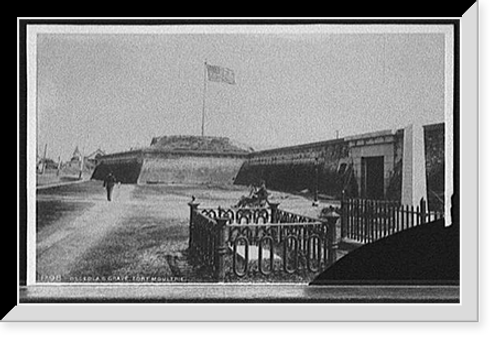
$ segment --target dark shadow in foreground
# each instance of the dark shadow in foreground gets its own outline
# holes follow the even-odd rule
[[[455,220],[451,226],[445,227],[443,219],[417,226],[375,242],[356,249],[332,265],[315,278],[309,285],[315,286],[324,285],[459,285],[460,271],[460,235],[459,224]]]

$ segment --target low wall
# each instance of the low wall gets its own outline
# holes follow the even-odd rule
[[[147,183],[184,183],[207,184],[232,184],[237,174],[245,160],[245,157],[231,156],[215,156],[207,155],[203,156],[197,155],[168,154],[162,155],[152,155],[145,158],[142,167],[140,175],[137,182],[140,184]]]

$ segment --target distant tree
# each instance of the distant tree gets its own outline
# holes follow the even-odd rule
[[[42,157],[41,161],[45,166],[46,169],[57,169],[58,165],[53,159],[47,158],[43,159]]]

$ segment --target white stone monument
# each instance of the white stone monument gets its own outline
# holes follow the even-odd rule
[[[424,130],[422,125],[412,124],[404,129],[403,163],[402,170],[402,188],[401,201],[403,205],[418,206],[422,197],[427,203],[427,184],[425,160]]]

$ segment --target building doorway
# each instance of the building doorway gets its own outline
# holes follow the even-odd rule
[[[361,157],[361,197],[368,199],[384,199],[384,156],[377,156],[373,157]]]

